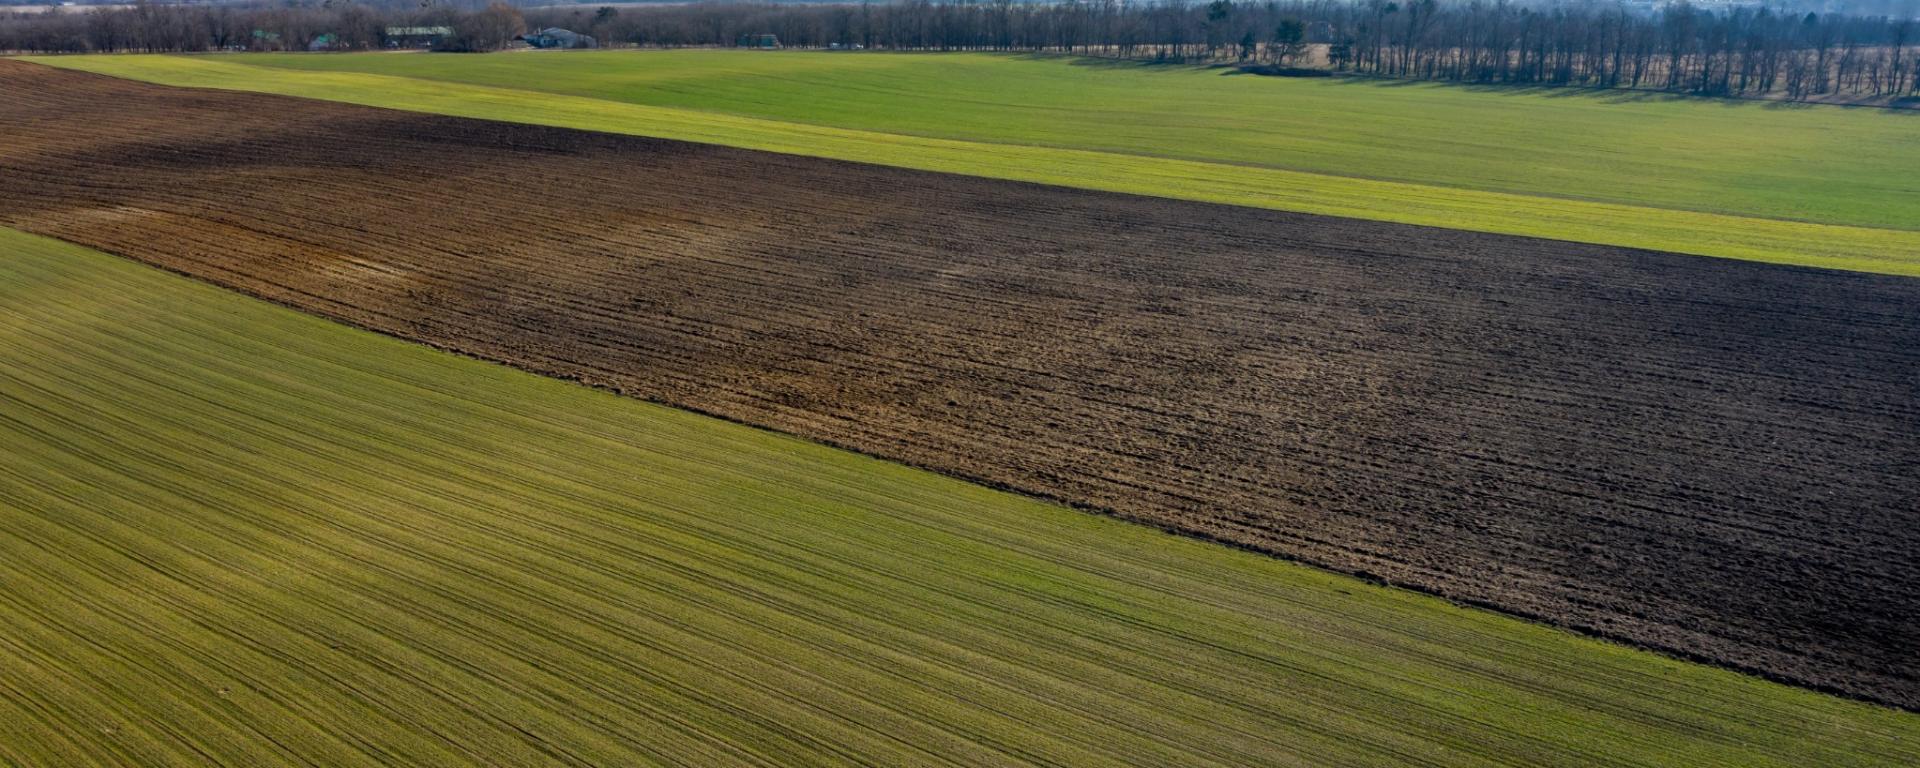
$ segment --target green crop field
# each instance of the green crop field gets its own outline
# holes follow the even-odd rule
[[[1347,80],[1266,78],[1207,69],[1095,63],[1069,59],[973,54],[849,54],[700,51],[441,56],[406,54],[39,57],[44,63],[167,84],[261,91],[439,113],[632,133],[995,177],[1262,207],[1815,266],[1920,276],[1920,152],[1912,151],[1920,114],[1834,107],[1798,107],[1613,93],[1496,90]]]
[[[1425,597],[1076,512],[879,461],[357,331],[79,247],[0,230],[0,763],[513,765],[543,763],[1247,765],[1910,765],[1920,760],[1920,717],[1672,660]]]

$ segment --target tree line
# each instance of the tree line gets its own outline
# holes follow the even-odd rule
[[[140,0],[129,6],[59,12],[11,13],[0,6],[0,51],[55,53],[119,52],[160,53],[239,51],[371,50],[414,44],[426,35],[388,35],[390,29],[447,28],[451,33],[433,38],[433,48],[448,51],[489,51],[505,47],[527,28],[521,11],[506,3],[434,0],[420,5],[323,0],[314,3],[179,5]]]
[[[816,48],[1051,52],[1173,62],[1263,64],[1391,77],[1476,83],[1644,88],[1709,95],[1771,95],[1793,99],[1906,96],[1920,89],[1920,27],[1911,17],[1783,12],[1764,7],[1699,7],[1682,2],[1651,8],[1578,0],[1529,4],[1480,0],[1295,0],[1251,1],[1115,0],[934,2],[922,0],[836,4],[708,3],[613,8],[587,6],[517,10],[497,3],[481,7],[431,0],[424,6],[323,0],[258,6],[175,6],[152,3],[76,14],[0,15],[0,49],[52,52],[105,51],[305,50],[325,34],[328,48],[363,49],[395,45],[383,30],[398,26],[447,26],[459,31],[441,47],[481,51],[505,45],[525,27],[557,26],[592,35],[604,44],[659,47],[748,45]]]

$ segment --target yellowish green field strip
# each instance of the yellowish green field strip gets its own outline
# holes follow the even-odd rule
[[[1692,665],[1417,595],[1079,513],[914,470],[361,332],[82,248],[0,231],[0,764],[642,765],[982,764],[1147,765],[1911,765],[1920,760],[1920,717]]]
[[[1630,203],[1637,188],[1624,181],[1602,185],[1619,188],[1603,199],[1582,199],[1573,181],[1528,193],[1347,176],[1227,161],[864,130],[714,111],[534,90],[355,71],[312,71],[286,67],[287,61],[473,61],[475,69],[542,57],[441,57],[378,55],[367,57],[278,57],[275,66],[253,66],[246,57],[115,56],[39,57],[41,63],[170,85],[256,91],[434,113],[635,134],[990,177],[1350,217],[1626,246],[1769,262],[1920,276],[1920,216],[1903,192],[1869,196],[1872,226],[1804,220],[1787,214],[1836,181],[1786,172],[1748,180],[1770,193],[1739,210],[1779,212],[1780,218]],[[1691,188],[1682,196],[1709,204],[1749,186],[1728,176],[1724,187]],[[1899,189],[1901,181],[1860,178],[1865,190]],[[1498,175],[1520,177],[1549,169],[1517,164]],[[1813,213],[1835,222],[1857,220],[1817,206]],[[1347,85],[1350,99],[1369,99],[1374,90]],[[1501,99],[1506,97],[1460,90],[1458,98]],[[1465,171],[1449,166],[1422,175],[1437,178]],[[1897,145],[1888,163],[1906,162]],[[1341,124],[1338,115],[1327,117],[1328,131]],[[1143,144],[1149,136],[1124,147],[1144,152]],[[1751,120],[1772,119],[1772,113],[1756,113]],[[606,60],[579,58],[587,67]],[[1443,141],[1430,152],[1449,152]],[[1684,119],[1667,125],[1684,131]]]

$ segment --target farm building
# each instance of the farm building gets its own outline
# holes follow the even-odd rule
[[[281,49],[281,33],[257,29],[251,31],[251,42],[248,49],[258,51],[272,51]]]
[[[557,27],[553,27],[526,33],[519,38],[534,48],[555,49],[597,48],[597,41],[593,37]]]
[[[437,46],[454,33],[450,26],[390,26],[383,29],[383,40],[388,48],[427,48]]]

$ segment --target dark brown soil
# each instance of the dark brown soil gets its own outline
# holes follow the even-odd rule
[[[175,90],[0,61],[0,223],[108,250],[374,329],[1165,526],[1814,686],[1920,708],[1920,280],[1794,268],[1061,189],[620,136],[425,116],[248,94]]]

